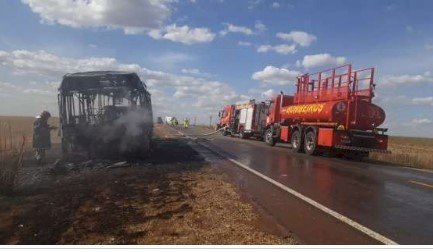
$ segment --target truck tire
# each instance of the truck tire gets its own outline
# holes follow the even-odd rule
[[[264,138],[266,144],[270,146],[274,146],[276,143],[274,136],[273,138],[273,133],[271,129],[269,129],[265,131]]]
[[[227,136],[232,134],[231,133],[226,126],[222,131],[223,132],[221,132],[223,136]]]
[[[239,138],[244,139],[246,139],[246,135],[243,129],[241,129],[239,133]]]
[[[304,143],[304,147],[305,153],[307,153],[309,155],[315,155],[317,152],[317,139],[316,135],[314,131],[308,131],[305,135]]]
[[[298,153],[302,152],[303,148],[301,132],[299,130],[295,130],[292,134],[291,139],[291,143],[293,152]]]

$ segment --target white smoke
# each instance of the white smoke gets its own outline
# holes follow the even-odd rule
[[[118,144],[118,146],[108,146],[111,148],[116,147],[122,153],[135,152],[139,150],[144,152],[149,151],[151,142],[153,123],[152,113],[148,110],[142,109],[136,109],[129,111],[113,121],[113,122],[105,124],[99,132],[98,137],[105,144]]]

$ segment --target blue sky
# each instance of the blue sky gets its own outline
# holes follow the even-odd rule
[[[287,93],[293,92],[294,76],[306,72],[311,72],[344,63],[352,63],[355,68],[377,67],[377,96],[374,100],[388,112],[385,126],[390,128],[390,134],[433,137],[433,1],[316,1],[248,0],[244,1],[214,0],[177,1],[165,0],[129,0],[121,1],[99,0],[74,1],[62,0],[24,0],[20,1],[0,1],[0,97],[1,101],[0,114],[35,115],[41,108],[56,111],[56,88],[66,72],[108,69],[136,71],[147,82],[152,93],[156,115],[174,114],[180,117],[196,117],[204,122],[224,104],[251,98],[263,99],[282,90]]]

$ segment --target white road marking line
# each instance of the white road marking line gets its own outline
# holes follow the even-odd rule
[[[412,180],[408,181],[411,183],[420,185],[425,187],[432,188],[433,188],[433,185],[426,183],[418,181]]]
[[[433,173],[433,171],[431,170],[422,169],[409,167],[405,166],[396,166],[402,169],[405,169],[417,171],[427,173]]]
[[[352,227],[374,239],[387,245],[399,245],[396,242],[368,228],[345,216],[337,212],[332,210],[321,204],[304,195],[268,177],[245,165],[241,163],[234,159],[228,157],[201,143],[197,142],[199,144],[223,157],[235,164],[259,177],[265,180],[283,190],[302,200],[324,212],[330,215]]]

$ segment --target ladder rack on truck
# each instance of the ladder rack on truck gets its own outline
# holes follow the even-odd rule
[[[311,74],[306,74],[297,78],[297,91],[294,96],[294,104],[302,104],[335,101],[357,101],[361,100],[370,103],[374,95],[373,91],[375,86],[373,82],[374,78],[374,68],[367,68],[353,71],[350,64],[345,65]],[[349,106],[353,103],[348,103],[348,111],[345,126],[348,129],[351,125],[349,121],[351,116],[354,115],[352,125],[356,123],[356,119],[358,102],[354,102],[355,107]]]
[[[307,74],[297,77],[296,91],[293,96],[281,94],[274,98],[267,121],[265,140],[269,145],[274,145],[277,141],[290,142],[295,152],[305,152],[309,154],[315,154],[320,150],[336,150],[361,156],[366,156],[371,151],[387,152],[387,136],[383,133],[387,130],[378,128],[385,119],[385,112],[378,106],[372,103],[375,88],[374,77],[374,68],[367,68],[353,71],[351,64],[339,66],[312,74]]]

